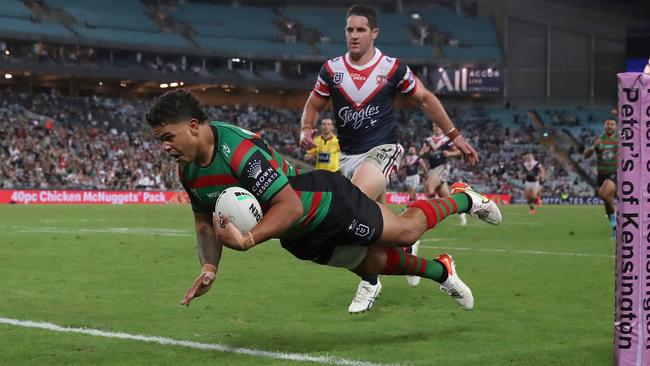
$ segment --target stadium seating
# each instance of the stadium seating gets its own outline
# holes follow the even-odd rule
[[[145,8],[141,1],[123,0],[113,0],[109,1],[95,0],[46,0],[46,4],[51,7],[61,9],[74,17],[78,23],[90,27],[143,31],[146,32],[156,32],[160,30],[145,13]]]
[[[186,3],[179,6],[178,10],[173,10],[169,13],[177,20],[194,29],[199,36],[206,37],[237,39],[252,39],[261,40],[265,39],[274,40],[281,39],[284,35],[275,24],[277,18],[270,8],[264,8],[248,6],[244,7],[235,7],[219,5]]]
[[[31,12],[20,0],[4,0],[0,2],[0,14],[4,17],[29,19],[33,16]]]
[[[112,42],[113,44],[136,45],[143,45],[160,47],[178,49],[187,49],[192,46],[180,35],[174,33],[158,32],[144,32],[132,30],[120,29],[98,28],[91,28],[81,25],[74,25],[71,27],[85,38],[95,41],[104,42]]]
[[[24,35],[35,36],[47,36],[70,37],[74,35],[66,29],[63,25],[49,21],[36,22],[29,19],[4,17],[0,16],[0,32],[7,34],[15,33]]]

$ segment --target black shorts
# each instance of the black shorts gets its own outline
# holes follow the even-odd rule
[[[599,189],[605,181],[606,180],[612,180],[616,185],[617,183],[617,173],[615,172],[611,173],[598,174],[597,177],[597,185]]]
[[[326,264],[330,259],[336,246],[360,245],[366,246],[375,242],[381,237],[383,230],[383,218],[379,205],[369,198],[341,174],[318,170],[295,177],[290,177],[290,183],[295,190],[304,191],[325,191],[332,192],[332,201],[328,212],[321,224],[312,231],[300,238],[281,238],[281,243],[284,248],[299,259],[310,260],[320,264]]]

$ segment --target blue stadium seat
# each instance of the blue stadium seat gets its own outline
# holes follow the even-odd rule
[[[28,19],[32,17],[31,11],[21,2],[17,0],[4,0],[0,2],[0,16],[5,17],[21,18]]]
[[[95,0],[46,0],[49,6],[63,10],[71,15],[81,24],[85,24],[92,27],[97,27],[123,29],[153,32],[160,30],[145,13],[145,7],[140,1],[132,0],[113,0],[109,1]]]
[[[195,30],[199,36],[212,36],[232,38],[267,39],[277,39],[282,38],[283,34],[274,23],[278,20],[270,8],[262,8],[249,6],[245,7],[237,7],[218,5],[187,3],[179,6],[178,10],[174,10],[170,13],[175,19],[184,23]]]
[[[69,37],[74,36],[63,25],[56,23],[44,21],[39,23],[26,19],[0,17],[0,31],[5,32],[12,32],[29,34],[47,36]]]
[[[178,34],[159,32],[142,32],[130,30],[102,28],[90,28],[78,25],[72,27],[84,37],[95,41],[99,41],[125,44],[132,45],[146,45],[171,48],[189,48],[190,44]]]

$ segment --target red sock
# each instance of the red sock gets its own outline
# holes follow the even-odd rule
[[[421,209],[427,218],[427,225],[428,229],[432,229],[440,221],[449,216],[458,212],[458,205],[452,197],[448,197],[438,200],[419,200],[408,205],[408,207],[413,207]]]

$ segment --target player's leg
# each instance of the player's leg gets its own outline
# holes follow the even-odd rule
[[[449,186],[446,179],[441,182],[437,189],[438,195],[438,196],[442,198],[451,196]],[[459,215],[458,213],[460,224],[463,226],[465,226],[467,222],[466,214],[463,212],[459,212]]]
[[[380,203],[385,203],[385,194],[390,175],[392,171],[396,171],[401,160],[404,151],[402,146],[398,144],[379,145],[363,155],[363,160],[357,165],[351,178],[351,182],[356,186],[371,199]],[[349,312],[353,314],[369,310],[374,304],[375,297],[379,295],[382,286],[376,274],[372,276],[362,276],[355,295],[348,309]],[[374,296],[368,296],[368,294],[377,294]]]
[[[471,310],[474,305],[473,295],[470,289],[459,277],[455,267],[454,259],[445,253],[431,260],[414,255],[405,251],[399,246],[414,239],[430,228],[430,224],[425,211],[415,208],[411,208],[398,217],[391,210],[382,205],[381,210],[384,228],[380,239],[368,248],[368,252],[363,260],[353,271],[361,276],[384,275],[403,275],[411,277],[430,279],[439,283],[441,290],[447,293],[465,310]],[[456,199],[460,201],[471,201],[470,197],[462,197],[465,193],[460,193],[445,200]],[[459,206],[466,203],[458,202]]]
[[[615,197],[616,193],[616,187],[614,182],[610,179],[605,179],[598,191],[598,196],[603,200],[606,212],[612,232],[612,238],[615,239],[616,219]]]
[[[537,197],[536,191],[534,188],[534,184],[531,182],[526,182],[526,184],[524,192],[525,197],[529,206],[529,214],[535,214],[536,212],[534,204],[536,203],[536,195]]]
[[[352,177],[351,182],[356,186],[370,198],[377,201],[385,191],[386,183],[386,178],[382,172],[373,164],[368,161],[364,161],[359,166]]]
[[[436,196],[435,195],[436,191],[439,186],[440,186],[441,182],[440,178],[436,172],[434,170],[429,176],[426,181],[424,186],[425,190],[425,194],[426,194],[430,197]]]

